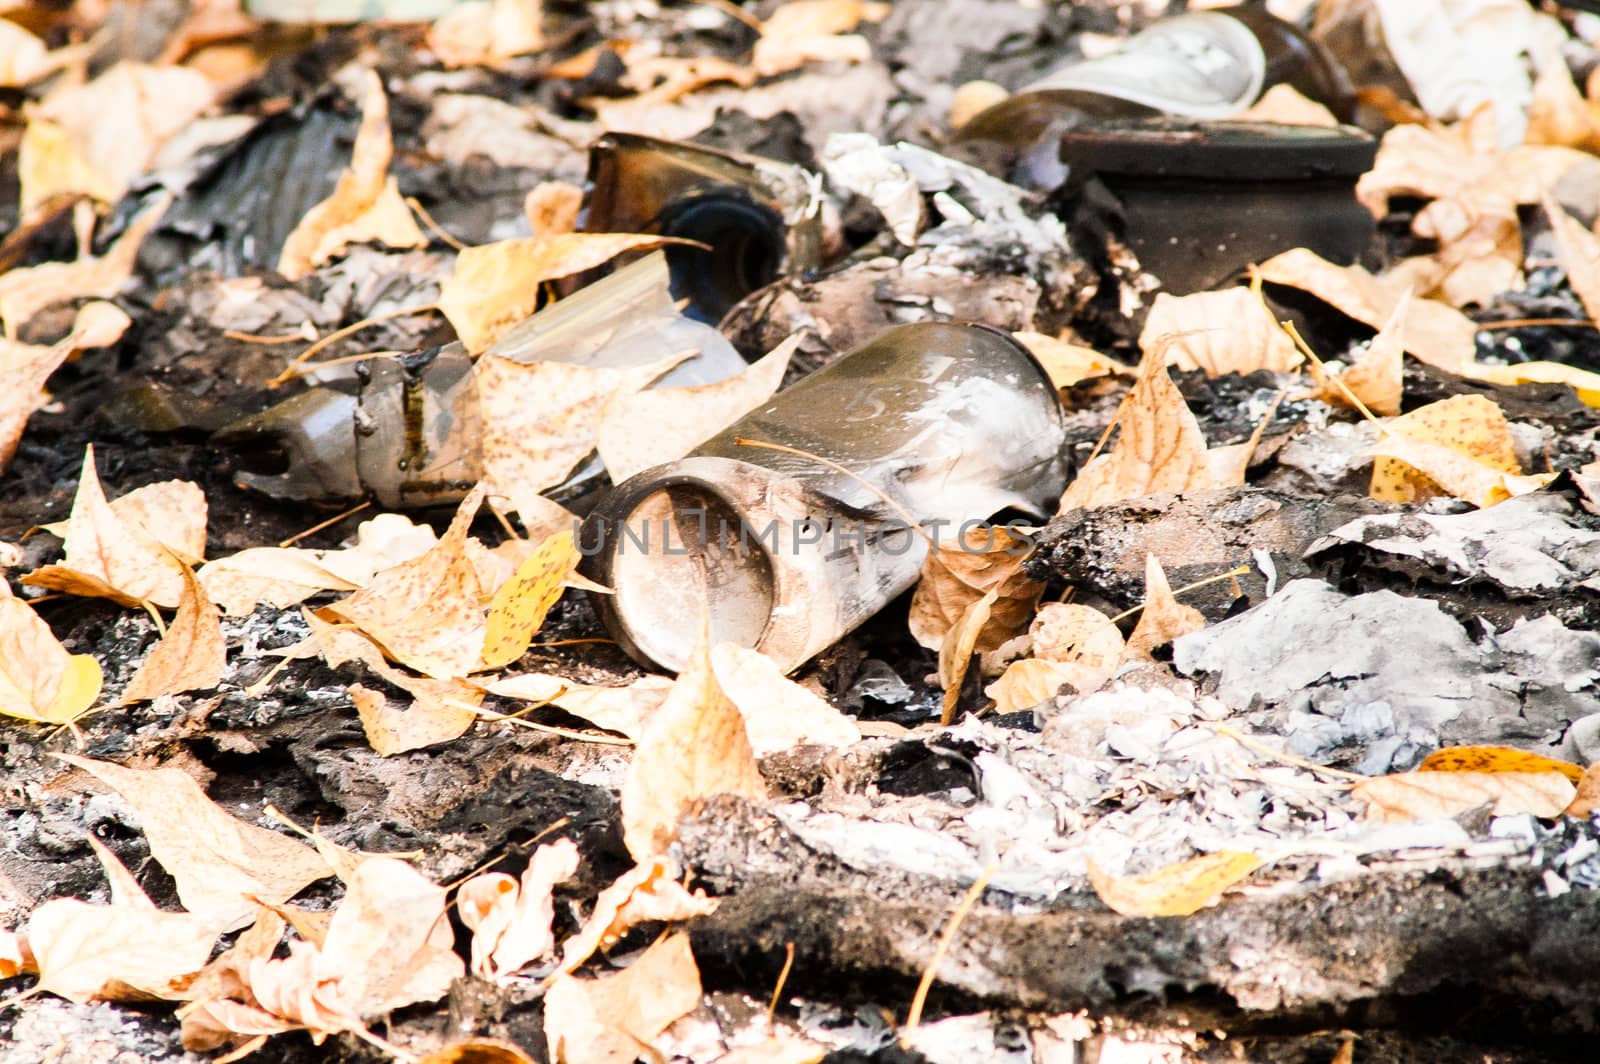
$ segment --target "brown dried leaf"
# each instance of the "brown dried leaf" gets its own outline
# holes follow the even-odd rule
[[[1400,414],[1403,376],[1403,339],[1406,314],[1410,304],[1409,291],[1397,304],[1393,313],[1371,342],[1367,352],[1338,376],[1343,388],[1327,377],[1320,364],[1312,363],[1309,371],[1320,387],[1315,397],[1336,406],[1351,407],[1350,394],[1379,416],[1394,416]]]
[[[37,964],[24,935],[8,930],[0,930],[0,979],[10,979],[22,974],[37,973]]]
[[[1530,145],[1551,145],[1592,151],[1600,142],[1600,133],[1589,103],[1578,89],[1564,59],[1541,63],[1533,84],[1532,96],[1529,102],[1524,142]]]
[[[650,249],[674,242],[671,238],[644,234],[602,233],[559,233],[541,238],[518,238],[464,249],[459,253],[454,271],[441,288],[438,304],[471,354],[478,354],[489,348],[504,331],[532,314],[538,305],[542,283],[599,267],[624,252]]]
[[[890,12],[890,4],[860,0],[789,0],[764,21],[752,57],[752,67],[763,77],[774,76],[800,67],[811,61],[863,62],[871,58],[871,48],[865,38],[849,33],[862,21],[879,22]]]
[[[101,667],[91,655],[71,655],[54,636],[47,624],[22,600],[8,595],[0,597],[0,714],[37,723],[60,724],[70,721],[92,706],[100,694],[103,678]]]
[[[1154,650],[1185,634],[1203,629],[1207,623],[1199,610],[1179,603],[1176,599],[1161,565],[1154,554],[1146,553],[1146,594],[1139,621],[1128,639],[1125,656],[1131,658],[1149,658]]]
[[[1052,384],[1058,389],[1067,388],[1094,377],[1121,374],[1128,371],[1128,367],[1092,349],[1036,332],[1021,331],[1012,333],[1014,338],[1025,346],[1045,370]]]
[[[128,187],[153,162],[162,145],[213,104],[218,90],[200,73],[178,66],[158,66],[124,61],[119,62],[87,84],[68,86],[52,93],[31,112],[18,159],[23,214],[27,215],[56,195],[84,193],[107,203],[116,202]]]
[[[1573,784],[1563,772],[1461,772],[1419,771],[1378,777],[1357,782],[1350,792],[1367,803],[1367,819],[1386,822],[1453,816],[1494,802],[1493,815],[1529,814],[1550,819],[1560,815],[1577,794]]]
[[[127,684],[118,704],[122,705],[190,691],[215,689],[226,670],[226,646],[217,609],[206,596],[194,574],[187,566],[180,564],[184,590],[175,619]]]
[[[44,386],[51,374],[76,352],[109,345],[119,339],[130,323],[128,316],[113,304],[95,300],[79,309],[70,335],[51,345],[33,345],[0,338],[0,378],[7,382],[6,393],[0,397],[0,472],[4,471],[14,455],[29,417],[49,400]]]
[[[22,577],[24,583],[91,597],[106,597],[130,607],[145,601],[167,608],[175,608],[184,597],[186,565],[174,555],[192,550],[197,537],[203,548],[206,513],[204,497],[197,486],[183,482],[168,482],[187,485],[162,496],[184,500],[179,511],[167,514],[163,527],[154,532],[122,520],[106,500],[96,471],[92,444],[87,446],[74,504],[64,532],[64,558],[61,564],[45,566]]]
[[[543,181],[530,190],[524,200],[524,211],[528,218],[534,239],[542,239],[560,234],[573,232],[576,228],[583,201],[583,191],[579,186],[563,181]]]
[[[538,847],[519,881],[499,872],[477,876],[461,885],[457,897],[457,907],[464,924],[473,932],[470,971],[490,981],[503,980],[554,951],[556,943],[552,927],[554,915],[553,887],[577,874],[579,855],[575,843],[566,839]]]
[[[1083,468],[1061,498],[1060,510],[1100,506],[1130,498],[1162,492],[1178,492],[1241,485],[1249,449],[1223,448],[1208,452],[1197,421],[1169,376],[1161,356],[1147,352],[1141,359],[1137,380],[1125,400],[1117,422],[1119,436],[1112,453],[1099,456]]]
[[[113,904],[102,906],[67,897],[48,901],[33,911],[27,924],[26,941],[40,979],[35,989],[81,1003],[93,1000],[137,1001],[176,997],[173,987],[182,985],[205,966],[221,930],[215,920],[190,913],[163,912],[155,908],[117,858],[91,837],[90,842],[113,884]]]
[[[1521,475],[1508,422],[1499,407],[1490,398],[1474,394],[1452,396],[1383,422],[1384,432],[1372,450],[1380,456],[1375,460],[1369,492],[1372,499],[1408,503],[1445,493],[1469,499],[1481,507],[1509,496],[1502,474]],[[1423,464],[1414,466],[1405,460],[1408,455]],[[1428,471],[1445,478],[1437,481]]]
[[[733,793],[764,802],[768,794],[748,739],[742,714],[719,686],[712,665],[705,626],[702,621],[700,638],[673,687],[641,735],[621,791],[623,840],[633,858],[641,863],[664,850],[676,837],[678,820],[699,803],[716,794]]]
[[[1091,859],[1088,863],[1089,878],[1096,893],[1112,911],[1129,916],[1186,916],[1215,904],[1224,892],[1252,873],[1265,862],[1253,852],[1219,851],[1166,867],[1142,876],[1114,877],[1104,874]]]
[[[614,394],[601,410],[596,437],[597,448],[613,482],[617,484],[650,467],[685,456],[694,447],[767,402],[778,390],[800,338],[797,333],[738,375],[711,384],[657,389]]]
[[[786,677],[777,662],[757,650],[730,643],[720,643],[711,650],[710,660],[716,683],[741,714],[754,756],[762,757],[801,745],[844,747],[860,741],[861,735],[854,722],[808,689]]]
[[[718,904],[698,888],[691,892],[676,880],[679,872],[677,865],[663,857],[652,857],[622,875],[598,896],[593,910],[581,929],[564,943],[559,972],[573,972],[598,950],[604,950],[617,943],[628,930],[642,923],[654,921],[677,922],[711,914]]]
[[[943,694],[941,722],[947,724],[953,721],[960,694],[981,632],[989,622],[992,610],[997,600],[997,591],[993,587],[969,604],[946,634],[939,648],[938,675]]]
[[[484,498],[484,488],[479,485],[464,499],[444,536],[427,553],[378,574],[366,588],[317,612],[323,620],[348,621],[377,642],[388,656],[431,677],[442,679],[469,675],[478,665],[484,645],[485,619],[480,582],[465,545],[469,526]]]
[[[512,1043],[486,1038],[474,1038],[432,1052],[421,1058],[417,1064],[535,1064],[533,1058]]]
[[[509,499],[512,510],[537,513],[547,505],[539,493],[560,483],[595,450],[600,415],[612,397],[642,389],[690,354],[680,351],[656,363],[626,370],[546,362],[522,363],[491,354],[477,362],[475,376],[484,428],[483,453],[486,486],[496,495]]]
[[[1552,199],[1547,197],[1544,201],[1544,210],[1556,235],[1559,258],[1571,284],[1591,319],[1600,318],[1600,240]]]
[[[384,693],[353,683],[348,689],[369,743],[380,756],[389,756],[450,741],[465,733],[478,718],[474,702],[439,699],[425,700],[419,699],[408,706],[392,705]]]
[[[509,60],[520,55],[541,50],[544,45],[542,0],[476,0],[459,4],[432,24],[428,32],[427,45],[444,65],[451,68],[476,65],[502,70]]]
[[[1202,370],[1211,378],[1233,373],[1246,374],[1262,369],[1283,373],[1298,367],[1303,357],[1265,305],[1260,295],[1245,286],[1181,296],[1158,293],[1139,338],[1141,351],[1186,371]]]
[[[1574,796],[1563,811],[1563,815],[1580,818],[1590,818],[1600,807],[1600,761],[1587,767],[1576,784]]]
[[[55,755],[112,787],[133,808],[149,842],[151,854],[175,880],[178,896],[187,909],[221,930],[234,930],[252,921],[256,912],[255,897],[274,904],[287,900],[310,883],[330,875],[328,863],[313,850],[287,836],[238,820],[209,800],[193,778],[178,768],[140,770],[70,755]]]
[[[499,696],[539,703],[550,703],[603,729],[619,733],[637,741],[673,686],[673,681],[664,677],[647,675],[625,686],[613,687],[583,684],[550,674],[532,673],[496,679],[485,688],[488,692]]]
[[[646,1047],[677,1019],[698,1007],[701,997],[701,982],[686,934],[678,933],[656,941],[625,971],[590,981],[562,973],[549,985],[544,1002],[544,1028],[552,1064],[631,1064],[640,1056],[655,1057]]]
[[[912,598],[908,621],[911,633],[921,646],[937,650],[970,606],[988,591],[996,592],[987,621],[977,635],[976,652],[987,652],[995,649],[1027,627],[1044,585],[1028,578],[1020,568],[1032,552],[1032,542],[1000,526],[962,527],[957,545],[930,550],[924,562],[923,572]]]
[[[1396,307],[1412,287],[1404,277],[1392,278],[1374,276],[1358,265],[1340,267],[1324,260],[1308,249],[1298,248],[1279,254],[1257,268],[1263,280],[1304,290],[1351,317],[1378,330],[1393,316]],[[1456,373],[1468,372],[1474,363],[1476,324],[1456,309],[1436,300],[1414,299],[1409,308],[1404,350],[1425,363]]]
[[[144,238],[160,218],[171,199],[166,196],[154,207],[132,222],[102,256],[81,258],[72,262],[48,262],[35,266],[9,270],[0,276],[0,324],[10,336],[42,309],[55,303],[84,298],[103,300],[114,298],[128,281]]]
[[[344,253],[348,245],[372,241],[399,248],[426,246],[427,241],[400,195],[396,179],[387,175],[393,152],[388,116],[388,104],[381,78],[371,69],[364,72],[362,118],[349,165],[341,174],[333,194],[310,209],[283,242],[277,270],[291,280],[299,279],[320,265]]]

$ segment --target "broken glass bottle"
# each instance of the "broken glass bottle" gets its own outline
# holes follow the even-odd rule
[[[896,327],[802,380],[679,460],[642,472],[604,496],[584,524],[582,542],[589,574],[616,591],[595,601],[612,634],[632,656],[672,670],[680,669],[697,639],[695,617],[707,616],[712,639],[756,647],[790,671],[855,628],[915,582],[930,543],[954,545],[960,531],[1007,509],[1037,516],[1050,512],[1064,487],[1064,420],[1058,392],[1028,350],[1004,332],[980,324],[920,323]]]
[[[1179,15],[1158,21],[1106,56],[1072,62],[977,115],[955,133],[956,143],[988,142],[1001,147],[1013,180],[1036,189],[1056,187],[1067,177],[1056,148],[1061,133],[1096,121],[1169,115],[1200,119],[1223,119],[1244,111],[1274,85],[1287,84],[1347,122],[1353,113],[1355,96],[1343,68],[1301,29],[1254,6],[1242,6]]]
[[[815,176],[793,164],[634,134],[611,133],[602,137],[591,147],[588,202],[583,224],[584,231],[656,233],[698,242],[706,248],[681,245],[667,248],[674,297],[689,299],[690,315],[713,324],[744,296],[781,278],[817,267],[820,250],[820,184]]]

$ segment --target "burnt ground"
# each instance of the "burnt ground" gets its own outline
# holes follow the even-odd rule
[[[716,799],[684,828],[683,857],[722,908],[689,928],[709,997],[701,1012],[729,1030],[763,1008],[792,942],[795,960],[778,1016],[808,1032],[854,1032],[828,1060],[1111,1060],[1131,1045],[1159,1060],[1326,1062],[1354,1038],[1357,1060],[1494,1062],[1590,1059],[1594,1037],[1600,925],[1593,824],[1476,817],[1451,836],[1286,855],[1217,907],[1188,918],[1121,918],[1100,905],[1077,864],[1052,864],[1055,843],[1112,816],[1171,813],[1180,840],[1213,818],[1344,824],[1349,809],[1171,773],[1128,736],[1064,734],[1058,712],[1020,713],[939,729],[934,657],[909,638],[904,598],[798,674],[880,733],[844,753],[802,749],[763,762],[775,809]],[[233,483],[247,456],[211,444],[209,431],[278,397],[262,385],[284,363],[282,350],[226,337],[226,329],[269,335],[308,320],[319,332],[431,297],[448,262],[443,246],[404,255],[365,250],[294,285],[251,256],[326,193],[355,128],[353,105],[323,84],[334,69],[365,49],[395,82],[396,173],[445,229],[471,244],[499,237],[534,182],[582,177],[583,153],[547,131],[520,130],[515,161],[439,149],[436,105],[408,31],[334,30],[290,55],[237,103],[286,98],[295,105],[255,136],[267,146],[186,191],[142,255],[136,286],[121,298],[136,324],[120,343],[63,367],[0,484],[0,541],[66,516],[87,442],[111,497],[162,479],[195,480],[209,500],[208,557],[288,539],[335,511],[254,496]],[[515,873],[535,837],[573,837],[585,858],[579,878],[561,889],[557,930],[571,931],[593,894],[627,867],[615,798],[626,756],[613,747],[483,725],[452,744],[384,759],[368,748],[345,690],[354,675],[301,659],[253,689],[305,630],[296,612],[265,609],[226,623],[230,671],[218,691],[92,714],[81,723],[84,754],[139,764],[178,761],[236,816],[261,821],[268,805],[362,850],[420,850],[420,867],[441,882],[491,863]],[[1352,602],[1385,592],[1430,605],[1456,627],[1554,619],[1561,633],[1545,645],[1588,655],[1561,678],[1513,669],[1522,743],[1563,750],[1568,723],[1594,710],[1595,591],[1578,565],[1560,586],[1521,587],[1501,571],[1465,575],[1323,539],[1353,521],[1391,512],[1365,498],[1362,466],[1320,460],[1347,420],[1310,401],[1281,404],[1243,489],[1143,500],[1053,520],[1032,566],[1048,591],[1119,612],[1142,600],[1144,552],[1166,559],[1174,586],[1254,561],[1236,584],[1211,584],[1191,599],[1214,622],[1241,615],[1296,579],[1322,581]],[[844,106],[814,85],[792,89],[788,119],[761,122],[729,110],[702,140],[809,160],[827,127],[933,143],[951,85],[979,75],[1012,84],[1036,74],[1041,47],[1117,21],[1097,5],[1037,10],[996,0],[933,0],[872,30],[878,60],[848,74],[870,88]],[[58,790],[47,752],[72,749],[71,735],[0,727],[0,804],[8,827],[0,864],[0,910],[8,924],[48,896],[105,897],[86,834],[108,843],[163,906],[176,900],[127,811],[113,800]],[[815,364],[882,323],[914,315],[1006,319],[1028,306],[1053,328],[1072,323],[1115,354],[1130,356],[1137,327],[1082,304],[1057,303],[996,274],[984,290],[925,292],[915,277],[890,290],[836,272],[773,292],[841,328],[805,348]],[[0,1014],[0,1060],[183,1060],[170,1010],[32,1000]],[[541,1004],[533,992],[460,984],[446,1002],[393,1016],[392,1040],[491,1033],[544,1059]],[[106,603],[63,596],[38,607],[68,649],[98,657],[114,694],[157,637],[149,618]],[[930,999],[923,1056],[889,1045],[945,921],[970,880],[986,829],[1013,843],[1013,881],[991,885],[955,940]],[[589,604],[575,595],[559,604],[539,639],[519,667],[620,684],[641,671],[603,638]],[[1563,386],[1487,389],[1560,470],[1588,462],[1600,417]],[[1212,445],[1246,439],[1280,380],[1179,377]],[[448,88],[573,117],[583,88],[524,73],[458,72]],[[1592,331],[1537,326],[1482,334],[1495,349],[1600,366],[1600,341]],[[1546,276],[1484,317],[1583,317],[1562,278]],[[377,1059],[378,1052],[348,1037],[317,1047],[297,1033],[273,1039],[255,1058],[267,1062]],[[1085,458],[1116,406],[1106,384],[1071,391],[1074,457]],[[329,349],[330,356],[445,340],[431,320],[399,319]],[[1070,803],[996,798],[995,755],[1074,796]],[[1298,750],[1347,768],[1370,761],[1381,734],[1317,735]],[[1586,490],[1558,482],[1549,519],[1585,537],[1600,534]],[[1409,363],[1406,407],[1486,387]],[[1307,324],[1318,349],[1340,351],[1369,331],[1321,307]],[[786,330],[781,314],[744,308],[727,327],[748,348]],[[741,31],[664,19],[652,31],[709,51]],[[1294,739],[1287,708],[1268,690],[1235,717]],[[1428,669],[1466,671],[1462,658],[1416,658],[1400,679],[1376,667],[1366,680],[1426,687]],[[65,219],[32,238],[24,262],[71,252]],[[220,309],[225,278],[260,278],[244,312]],[[1231,681],[1227,664],[1184,669],[1206,695]],[[26,569],[56,555],[60,541],[40,532],[25,538]],[[71,308],[56,308],[30,323],[24,336],[60,335]],[[299,541],[333,547],[353,531],[354,517]],[[877,222],[858,202],[845,219],[870,241]],[[1474,717],[1452,741],[1506,736]],[[242,188],[268,187],[271,210],[240,201]],[[572,47],[598,40],[596,26],[577,20]],[[546,708],[529,719],[562,726],[580,723]],[[151,192],[132,195],[113,218],[126,221]],[[942,830],[963,842],[959,853],[929,840]],[[283,158],[293,159],[295,181],[272,180]],[[974,678],[962,706],[986,704]],[[948,16],[969,32],[928,31]],[[332,904],[326,884],[301,900]],[[1343,631],[1322,632],[1336,656]],[[649,942],[648,928],[617,951]]]

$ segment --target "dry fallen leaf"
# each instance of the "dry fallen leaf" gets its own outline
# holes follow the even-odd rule
[[[1340,122],[1324,105],[1306,97],[1288,83],[1280,83],[1272,86],[1250,107],[1234,116],[1231,120],[1245,122],[1261,122],[1285,125],[1303,125],[1335,128]]]
[[[26,930],[27,945],[39,977],[35,991],[53,993],[79,1003],[95,1000],[138,1001],[177,996],[174,990],[206,965],[221,929],[215,920],[189,913],[164,912],[155,907],[120,861],[91,835],[89,841],[112,883],[112,904],[95,906],[74,898],[60,898],[45,902],[31,913]]]
[[[777,662],[757,650],[730,643],[720,643],[711,650],[710,661],[716,684],[741,713],[754,756],[761,757],[805,744],[844,747],[860,741],[861,735],[854,722],[808,689],[786,677]]]
[[[544,1030],[553,1064],[632,1064],[639,1056],[658,1057],[647,1046],[676,1020],[701,1004],[701,982],[686,934],[678,933],[656,941],[624,971],[590,981],[563,974],[551,983],[544,998]]]
[[[0,378],[7,382],[6,393],[0,397],[0,474],[4,471],[14,455],[29,417],[49,400],[44,386],[51,374],[77,351],[110,345],[120,338],[130,323],[129,317],[112,303],[96,301],[79,308],[69,335],[52,345],[33,345],[0,338]]]
[[[419,699],[408,706],[393,705],[383,693],[358,684],[352,684],[348,689],[369,743],[380,756],[390,756],[451,741],[465,733],[477,719],[477,697],[468,696],[458,700],[447,698]]]
[[[513,57],[542,49],[544,44],[542,0],[476,0],[456,5],[429,28],[426,44],[446,67],[478,65],[500,70]]]
[[[1396,305],[1394,311],[1360,358],[1339,374],[1337,383],[1328,377],[1320,364],[1312,363],[1310,373],[1319,386],[1316,397],[1333,405],[1351,407],[1351,395],[1375,414],[1382,416],[1397,416],[1401,409],[1403,373],[1403,340],[1406,314],[1410,304],[1409,291]]]
[[[548,504],[539,493],[560,483],[596,449],[599,414],[615,396],[643,389],[690,353],[663,353],[670,356],[648,365],[625,370],[548,362],[523,363],[491,354],[477,362],[475,376],[484,428],[483,453],[486,486],[496,495],[506,498],[517,513],[537,513]]]
[[[1075,663],[1035,658],[1023,658],[1008,664],[1000,677],[984,688],[985,695],[996,702],[996,713],[1005,714],[1033,708],[1056,696],[1064,685],[1071,685],[1076,693],[1088,693],[1104,683],[1103,679],[1091,684],[1083,679],[1083,670]]]
[[[100,693],[103,677],[101,667],[92,655],[68,653],[41,618],[23,600],[7,595],[0,597],[0,714],[37,723],[58,724],[69,722],[94,704]]]
[[[1417,771],[1373,778],[1356,783],[1350,793],[1367,803],[1366,815],[1369,820],[1388,822],[1454,816],[1493,802],[1493,815],[1526,813],[1549,819],[1560,815],[1576,795],[1576,789],[1566,774],[1560,771],[1520,772],[1449,771]]]
[[[1544,199],[1544,210],[1557,238],[1558,256],[1570,282],[1590,319],[1600,318],[1600,238],[1576,220],[1561,206],[1551,198]]]
[[[540,238],[520,238],[467,248],[459,252],[453,272],[441,288],[438,304],[468,351],[476,355],[489,348],[505,330],[531,315],[538,306],[543,283],[599,267],[624,252],[656,248],[674,242],[669,238],[644,234],[604,233],[560,233]]]
[[[428,243],[399,192],[397,180],[387,174],[393,153],[388,116],[388,103],[379,74],[369,68],[363,78],[362,118],[348,167],[341,174],[333,194],[310,209],[283,242],[277,270],[292,281],[301,278],[320,265],[342,254],[349,245],[372,241],[399,248],[423,247]]]
[[[620,793],[623,839],[630,854],[641,864],[664,849],[676,838],[678,821],[701,801],[717,794],[732,793],[763,802],[768,795],[748,739],[742,714],[717,684],[704,623],[700,637],[684,668],[639,740]]]
[[[1285,373],[1299,365],[1303,357],[1266,306],[1260,295],[1245,286],[1181,296],[1158,293],[1138,340],[1142,352],[1186,371],[1203,370],[1209,378],[1232,373],[1247,374],[1261,369]]]
[[[498,669],[517,661],[526,651],[580,560],[572,530],[566,529],[549,536],[518,568],[513,576],[495,592],[487,617],[481,664],[484,669]]]
[[[66,193],[85,193],[107,203],[117,202],[133,180],[152,163],[163,144],[213,104],[218,91],[203,74],[178,66],[160,66],[124,61],[114,65],[91,81],[53,92],[31,112],[18,157],[23,214],[28,215],[50,198]]]
[[[986,526],[961,528],[959,542],[930,551],[924,561],[921,577],[913,595],[908,620],[910,632],[921,646],[937,650],[968,608],[988,591],[995,591],[988,618],[976,636],[976,652],[992,651],[1026,628],[1044,586],[1023,574],[1022,566],[1032,552],[1031,542],[1001,526]]]
[[[1487,745],[1468,745],[1441,749],[1429,755],[1418,766],[1417,771],[1520,772],[1524,773],[1559,772],[1576,784],[1584,774],[1584,769],[1576,764],[1513,748]]]
[[[432,1052],[419,1059],[417,1064],[535,1064],[533,1058],[514,1044],[494,1039],[474,1038]]]
[[[185,587],[174,620],[127,684],[118,704],[127,704],[190,691],[215,689],[226,670],[226,646],[217,609],[206,596],[194,574],[187,566],[179,564]]]
[[[540,182],[529,191],[524,201],[524,212],[528,219],[533,237],[539,239],[575,231],[581,211],[584,195],[581,187],[564,181],[549,180]]]
[[[1440,471],[1439,456],[1408,446],[1407,442],[1433,446],[1467,460],[1460,468],[1470,473],[1475,465],[1496,484],[1499,474],[1521,475],[1509,424],[1498,406],[1485,395],[1457,395],[1427,405],[1383,423],[1384,432],[1373,448],[1376,454],[1369,493],[1374,499],[1407,503],[1447,493],[1485,505],[1495,500],[1492,489],[1481,488],[1477,477],[1464,483],[1455,464],[1445,468],[1446,482],[1437,481],[1404,460],[1405,454],[1422,455],[1434,471]]]
[[[464,924],[473,932],[470,971],[488,980],[503,980],[554,951],[556,943],[552,925],[554,914],[553,887],[577,874],[579,855],[575,843],[565,839],[537,848],[520,880],[497,872],[475,877],[460,886],[456,904]]]
[[[134,810],[149,842],[152,857],[173,877],[180,900],[191,913],[210,921],[220,930],[234,930],[250,922],[255,916],[255,897],[271,903],[283,903],[310,883],[331,874],[327,862],[312,849],[283,834],[236,819],[206,797],[196,780],[178,768],[130,769],[112,763],[67,755],[55,755],[111,786]]]
[[[467,676],[478,666],[484,645],[485,621],[479,577],[465,549],[468,529],[485,495],[482,486],[472,491],[460,505],[448,529],[436,545],[422,555],[378,574],[368,585],[349,597],[317,611],[324,620],[349,622],[376,641],[391,658],[436,679]]]
[[[1358,265],[1341,267],[1320,258],[1308,249],[1298,248],[1280,254],[1257,267],[1263,280],[1304,290],[1352,318],[1378,330],[1393,316],[1396,307],[1413,286],[1403,277],[1376,277]],[[1457,374],[1469,370],[1474,363],[1476,324],[1456,309],[1436,300],[1414,298],[1408,310],[1404,349],[1421,361]]]
[[[0,21],[0,86],[11,88],[25,87],[89,55],[89,49],[83,46],[70,46],[49,50],[42,40],[13,21]]]
[[[1163,569],[1154,554],[1146,553],[1145,597],[1139,621],[1128,639],[1124,656],[1134,658],[1149,658],[1154,650],[1183,635],[1205,628],[1205,618],[1198,609],[1181,604],[1176,600]]]
[[[674,684],[666,677],[646,675],[625,686],[613,687],[585,684],[548,674],[532,673],[498,678],[485,688],[490,694],[537,703],[549,703],[600,728],[618,733],[637,741]]]
[[[690,891],[678,881],[679,870],[676,864],[662,857],[652,857],[622,875],[598,896],[593,910],[581,929],[564,943],[559,971],[565,973],[576,969],[598,950],[604,950],[615,944],[630,929],[642,923],[655,921],[676,922],[710,914],[717,908],[717,901],[706,896],[703,890]]]
[[[1523,141],[1530,145],[1551,145],[1591,151],[1600,144],[1600,130],[1597,126],[1596,115],[1576,85],[1566,61],[1559,60],[1539,64],[1528,109],[1528,122]]]
[[[596,438],[597,449],[613,482],[617,484],[648,468],[678,458],[766,402],[777,392],[800,338],[797,333],[738,375],[711,384],[646,390],[614,394],[601,411]]]
[[[818,1064],[830,1054],[830,1047],[793,1035],[785,1034],[774,1034],[761,1042],[736,1048],[716,1060],[715,1064]]]
[[[946,634],[939,648],[938,665],[938,677],[943,692],[941,724],[953,722],[960,695],[980,634],[989,622],[992,610],[997,600],[997,589],[991,588],[969,604]]]
[[[174,609],[182,599],[186,585],[182,555],[192,553],[197,541],[203,549],[206,518],[205,499],[197,486],[177,481],[187,487],[164,489],[160,498],[182,500],[175,509],[166,513],[156,530],[148,530],[135,522],[124,521],[107,501],[97,476],[92,445],[87,446],[73,507],[64,531],[64,559],[58,564],[45,566],[21,577],[23,583],[90,597],[106,597],[128,606],[137,606],[143,601]]]
[[[1115,623],[1100,611],[1077,603],[1049,603],[1040,607],[1028,631],[1033,657],[1012,662],[998,680],[985,689],[985,694],[995,699],[1001,713],[1030,708],[1057,694],[1063,684],[1070,684],[1076,694],[1087,694],[1099,689],[1114,675],[1124,655],[1125,641]]]
[[[763,22],[752,56],[752,67],[763,77],[774,76],[800,67],[811,61],[863,62],[871,58],[871,49],[864,37],[850,33],[861,21],[880,22],[891,10],[889,3],[876,3],[869,0],[788,0]]]
[[[1125,399],[1117,419],[1118,437],[1114,449],[1087,464],[1065,491],[1060,504],[1061,512],[1080,507],[1093,507],[1154,493],[1204,490],[1241,484],[1254,442],[1208,450],[1197,421],[1171,379],[1159,353],[1146,353],[1141,360],[1137,380]]]
[[[1590,818],[1600,807],[1600,761],[1587,767],[1577,782],[1574,796],[1563,811],[1563,815],[1580,818]]]
[[[25,936],[14,931],[0,930],[0,980],[10,979],[22,974],[37,973],[37,964]]]
[[[1253,852],[1219,851],[1166,867],[1145,875],[1121,877],[1106,876],[1090,859],[1087,872],[1096,894],[1113,911],[1126,916],[1186,916],[1215,904],[1224,892],[1248,876],[1265,862]]]
[[[1058,389],[1071,387],[1085,380],[1100,376],[1121,374],[1128,371],[1128,367],[1090,348],[1036,332],[1021,331],[1012,334],[1014,338],[1025,346],[1044,369],[1053,385]]]
[[[99,257],[84,257],[71,262],[47,262],[34,266],[9,270],[0,276],[0,323],[8,337],[40,310],[55,303],[84,298],[106,300],[115,297],[130,278],[140,248],[145,237],[161,217],[170,201],[168,196],[129,224],[121,236]]]

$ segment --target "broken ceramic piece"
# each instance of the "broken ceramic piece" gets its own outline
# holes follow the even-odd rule
[[[604,497],[586,523],[582,540],[590,574],[616,591],[596,604],[618,643],[642,661],[677,670],[691,651],[703,615],[714,640],[756,647],[790,671],[870,617],[915,581],[930,540],[957,542],[957,533],[1007,509],[1038,515],[1048,511],[1064,482],[1064,422],[1058,394],[1028,351],[1007,334],[979,325],[924,323],[896,327],[793,386],[681,459],[638,474]]]

